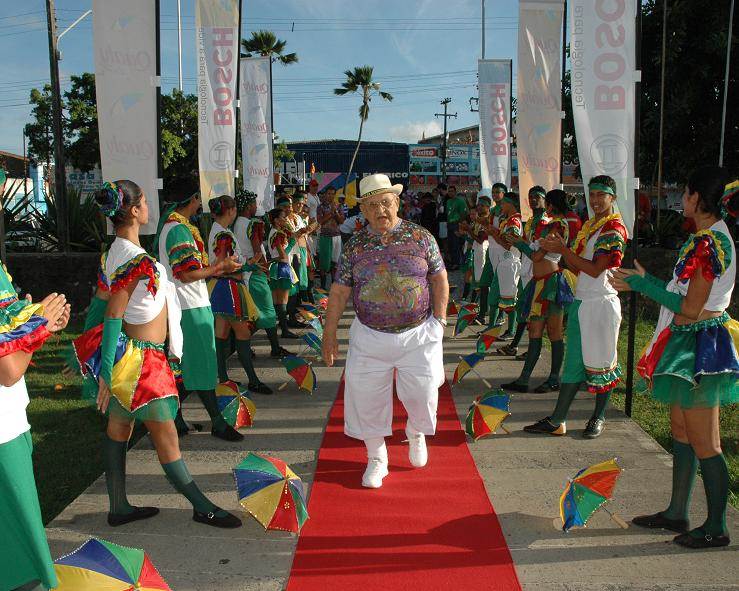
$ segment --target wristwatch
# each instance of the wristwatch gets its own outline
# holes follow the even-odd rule
[[[445,327],[448,326],[448,323],[446,318],[435,317],[437,321]]]

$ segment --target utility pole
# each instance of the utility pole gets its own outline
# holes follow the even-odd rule
[[[486,27],[485,18],[485,0],[481,0],[482,4],[481,10],[482,14],[481,23],[481,45],[482,47],[481,56],[484,61],[485,58],[485,44],[486,46],[485,37],[485,31]]]
[[[50,75],[52,91],[52,119],[54,142],[55,179],[55,204],[57,212],[57,226],[61,250],[66,253],[69,248],[65,164],[63,140],[61,95],[59,75],[55,8],[54,0],[46,0],[49,45]]]
[[[661,223],[662,182],[663,174],[664,118],[665,85],[666,79],[666,48],[667,26],[667,0],[663,0],[663,11],[662,34],[661,61],[660,103],[658,153],[657,183],[656,204],[657,208],[656,219],[657,228],[659,228]]]
[[[448,97],[441,101],[444,108],[444,114],[436,113],[434,117],[444,117],[442,152],[441,154],[442,166],[442,182],[446,182],[446,170],[447,148],[447,124],[448,118],[452,117],[456,118],[458,113],[448,114],[448,104],[453,100]]]
[[[727,41],[726,63],[725,70],[724,93],[723,99],[722,120],[720,145],[719,166],[723,166],[724,155],[725,135],[727,108],[727,104],[729,84],[732,38],[733,34],[733,17],[735,4],[734,0],[732,0],[730,6],[729,25]]]
[[[178,40],[178,87],[181,93],[183,89],[182,59],[182,32],[181,9],[181,0],[177,0],[177,4]],[[240,38],[240,30],[239,32],[239,40]]]

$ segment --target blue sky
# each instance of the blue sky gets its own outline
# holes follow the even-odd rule
[[[248,37],[251,30],[269,29],[288,42],[287,50],[299,53],[299,64],[274,67],[275,103],[275,131],[286,141],[330,138],[355,139],[358,129],[358,96],[334,97],[331,90],[343,81],[343,71],[359,65],[374,65],[376,77],[395,98],[389,105],[374,101],[364,135],[365,139],[415,142],[424,130],[428,136],[440,132],[442,121],[433,114],[442,111],[440,100],[451,96],[450,112],[458,112],[458,119],[450,119],[450,129],[477,124],[477,113],[470,112],[468,98],[475,95],[476,67],[481,52],[480,29],[481,0],[243,0],[242,36]],[[3,57],[3,77],[0,81],[0,150],[22,152],[22,128],[30,119],[30,108],[27,103],[30,90],[49,80],[49,63],[44,0],[4,1],[0,9],[0,53]],[[516,50],[518,1],[514,0],[486,0],[487,43],[487,58],[513,58]],[[71,75],[93,70],[91,21],[89,17],[62,39],[60,69],[64,90]],[[163,93],[177,86],[176,0],[161,0]],[[185,92],[195,91],[194,0],[182,0],[183,22],[183,72]],[[91,7],[91,0],[57,0],[60,31]]]

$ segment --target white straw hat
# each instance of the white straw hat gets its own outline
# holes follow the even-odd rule
[[[360,180],[360,194],[358,202],[370,196],[387,193],[393,193],[397,195],[401,194],[403,190],[403,185],[399,184],[393,185],[387,175],[381,174],[374,174],[365,177]]]

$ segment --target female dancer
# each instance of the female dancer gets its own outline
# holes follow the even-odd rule
[[[270,255],[273,260],[269,268],[269,281],[282,333],[282,338],[300,338],[289,330],[287,319],[287,304],[291,290],[299,281],[290,263],[289,253],[295,241],[287,227],[286,211],[276,207],[268,213],[271,227],[268,239],[268,244]]]
[[[472,288],[480,292],[480,305],[478,317],[479,322],[484,325],[487,312],[489,287],[492,281],[492,266],[487,255],[489,244],[487,226],[492,223],[491,215],[492,199],[490,193],[481,190],[478,194],[474,222],[471,227],[472,249]]]
[[[682,247],[670,282],[666,284],[648,273],[635,261],[635,269],[623,269],[615,273],[611,283],[620,291],[634,290],[661,304],[659,319],[651,342],[637,366],[656,400],[670,405],[673,457],[672,497],[668,508],[655,514],[635,517],[633,523],[646,528],[665,528],[679,533],[674,543],[690,548],[707,548],[725,546],[731,543],[725,522],[730,478],[721,446],[719,428],[719,406],[739,402],[739,322],[731,319],[727,313],[736,279],[736,251],[727,226],[722,217],[739,214],[739,180],[725,187],[725,171],[716,167],[706,167],[693,172],[682,197],[684,215],[695,222],[697,230]],[[688,517],[691,495],[699,464],[701,470],[708,508],[707,518],[701,526],[688,531]]]
[[[228,351],[228,339],[232,329],[235,335],[236,352],[249,380],[247,388],[251,391],[262,394],[272,394],[272,390],[260,381],[253,366],[250,338],[260,313],[243,279],[243,271],[258,262],[258,256],[244,262],[238,241],[229,228],[235,220],[237,215],[236,201],[232,197],[224,195],[210,200],[209,207],[214,219],[208,239],[209,259],[216,264],[224,260],[234,257],[242,264],[242,269],[237,273],[210,279],[208,283],[211,305],[215,319],[215,331],[219,381],[228,381],[227,365]]]
[[[135,420],[143,421],[148,429],[164,472],[172,485],[193,504],[193,520],[212,526],[228,528],[240,527],[239,519],[216,506],[204,496],[193,480],[181,456],[174,420],[178,407],[177,389],[164,350],[165,340],[169,340],[169,353],[179,360],[182,353],[182,334],[180,326],[180,310],[175,290],[162,265],[146,254],[139,241],[139,228],[148,222],[148,206],[146,197],[138,185],[127,180],[106,184],[95,196],[98,207],[111,220],[116,232],[116,238],[102,261],[99,284],[104,290],[100,295],[108,301],[103,324],[86,332],[74,342],[75,350],[84,374],[92,374],[99,383],[97,408],[108,416],[104,453],[110,509],[108,516],[109,525],[116,526],[157,515],[159,509],[152,507],[133,507],[127,500],[125,485],[126,451]]]
[[[40,348],[50,335],[65,328],[69,320],[70,308],[64,296],[55,293],[48,296],[38,306],[25,299],[19,300],[10,276],[3,264],[0,268],[0,533],[0,588],[5,589],[50,589],[58,586],[41,516],[32,463],[32,439],[26,413],[29,398],[24,379],[24,375],[32,359],[33,352]]]
[[[553,233],[540,241],[541,248],[548,252],[561,254],[568,268],[579,273],[575,299],[568,309],[567,344],[561,388],[553,415],[523,428],[526,432],[562,435],[566,433],[565,419],[582,381],[586,381],[590,392],[595,394],[595,410],[583,433],[583,438],[594,439],[601,434],[605,425],[604,415],[611,391],[621,379],[621,370],[617,360],[617,344],[621,318],[621,308],[617,292],[608,282],[609,270],[620,267],[626,242],[626,230],[620,215],[613,212],[616,198],[616,183],[610,176],[594,176],[589,183],[589,202],[594,215],[583,227],[575,242],[574,248],[570,249],[562,235]]]
[[[545,327],[552,346],[552,362],[549,378],[533,391],[537,393],[559,390],[559,374],[564,356],[563,329],[563,314],[564,306],[569,305],[574,299],[571,289],[559,265],[561,255],[544,250],[537,239],[526,245],[521,245],[529,254],[533,263],[533,277],[525,287],[519,322],[528,322],[529,338],[529,347],[524,367],[518,379],[508,384],[502,384],[502,388],[520,392],[527,392],[530,377],[539,359],[542,346],[542,339]],[[557,189],[548,192],[545,197],[546,211],[545,224],[539,238],[555,234],[561,237],[568,243],[568,225],[565,217],[567,196],[564,191]]]

